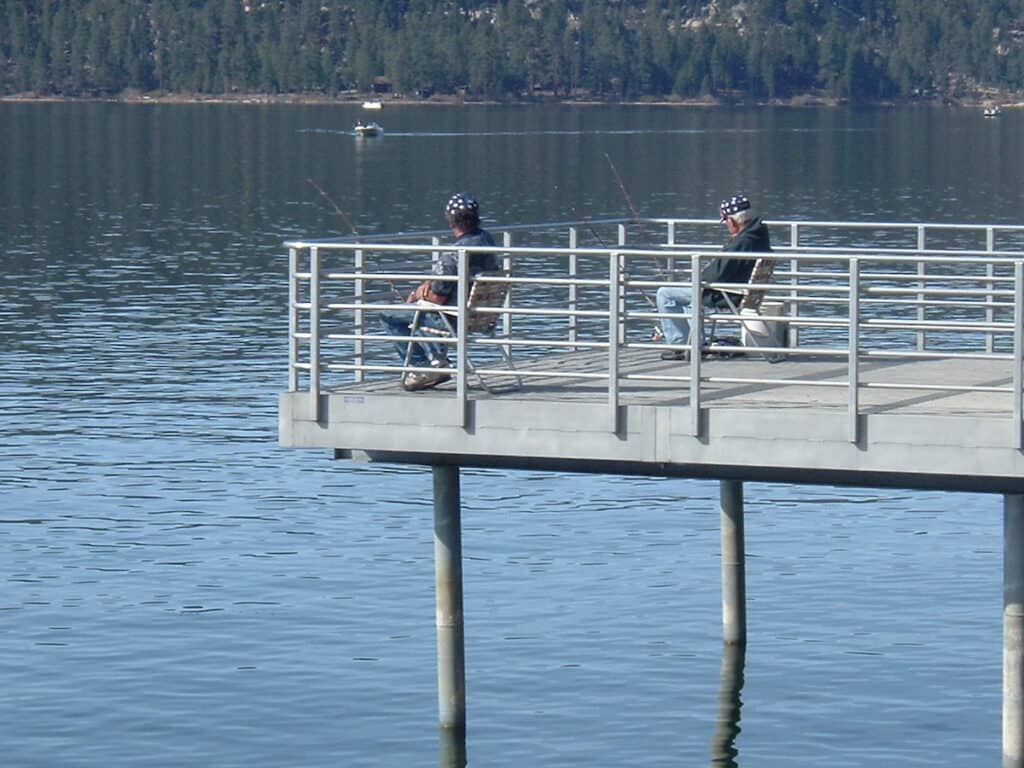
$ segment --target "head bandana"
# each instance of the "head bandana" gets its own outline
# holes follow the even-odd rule
[[[751,208],[751,203],[743,194],[736,194],[730,198],[721,202],[720,207],[720,220],[724,221],[729,217],[734,215],[740,212]]]
[[[460,193],[455,193],[449,200],[445,208],[445,214],[448,216],[456,215],[457,213],[466,211],[474,213],[478,212],[479,207],[477,202],[471,195]]]

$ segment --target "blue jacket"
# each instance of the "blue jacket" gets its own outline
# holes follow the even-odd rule
[[[484,252],[468,254],[469,270],[471,278],[484,271],[493,271],[498,269],[497,261],[494,253]],[[489,232],[483,229],[477,229],[456,239],[452,245],[468,247],[481,246],[497,246]],[[440,257],[433,265],[433,273],[437,275],[454,276],[458,275],[458,255],[456,251],[446,251],[441,253]],[[431,284],[431,290],[435,293],[445,297],[445,304],[451,303],[457,288],[457,282],[441,281],[434,280]]]

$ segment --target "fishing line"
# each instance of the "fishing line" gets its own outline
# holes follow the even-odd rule
[[[306,179],[334,209],[336,213],[340,216],[356,237],[358,237],[359,233],[349,217],[346,214],[333,200],[320,185],[315,182],[311,177]]]

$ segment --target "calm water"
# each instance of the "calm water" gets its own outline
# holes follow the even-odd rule
[[[604,155],[612,156],[636,207],[645,215],[711,216],[722,197],[744,190],[769,217],[1017,223],[1024,176],[1022,115],[984,122],[979,112],[926,109],[853,111],[618,108],[389,108],[379,115],[387,135],[361,142],[346,134],[358,112],[345,107],[50,105],[0,105],[0,237],[5,269],[0,305],[0,681],[0,734],[5,764],[20,766],[419,766],[443,764],[436,727],[430,471],[332,462],[328,453],[276,447],[276,394],[286,385],[286,261],[281,242],[292,235],[344,235],[349,226],[307,180],[316,180],[362,234],[440,225],[442,202],[456,188],[474,191],[490,224],[628,214]],[[463,480],[470,766],[780,766],[995,765],[1000,757],[1002,502],[995,496],[747,484],[749,644],[743,669],[739,733],[735,721],[737,677],[722,674],[716,482],[466,471]]]

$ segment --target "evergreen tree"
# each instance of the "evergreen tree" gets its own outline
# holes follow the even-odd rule
[[[473,93],[499,97],[550,91],[561,94],[583,91],[609,97],[746,93],[757,98],[783,97],[819,88],[832,96],[863,100],[999,88],[1010,92],[1024,89],[1023,0],[842,0],[838,2],[815,0],[564,0],[0,0],[0,91],[76,94],[117,93],[126,89],[216,93],[253,91],[335,93],[346,87],[370,88],[376,76],[387,75],[403,92],[427,87],[447,94],[468,83]]]

